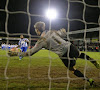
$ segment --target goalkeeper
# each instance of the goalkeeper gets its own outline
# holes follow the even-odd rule
[[[73,72],[73,74],[84,79],[85,80],[87,80],[90,84],[92,86],[94,81],[93,80],[86,77],[78,70],[74,67],[76,63],[77,58],[82,58],[83,60],[86,56],[87,61],[88,60],[96,66],[96,68],[99,68],[100,67],[99,64],[100,63],[98,63],[87,55],[83,54],[85,53],[80,53],[78,49],[69,41],[67,40],[62,39],[67,37],[67,33],[65,29],[62,29],[57,31],[53,30],[45,31],[45,23],[43,22],[37,22],[34,26],[36,34],[42,37],[40,37],[40,38],[35,45],[34,48],[31,49],[31,50],[24,53],[19,54],[22,56],[27,56],[35,54],[37,52],[43,48],[44,48],[53,52],[57,54],[60,58],[64,64],[69,70]],[[13,56],[13,53],[11,52],[8,53],[10,54],[8,55]]]

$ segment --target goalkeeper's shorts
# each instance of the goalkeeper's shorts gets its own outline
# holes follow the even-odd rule
[[[74,60],[65,59],[61,59],[65,66],[67,67],[71,67],[75,66],[76,62],[76,60],[72,59]]]
[[[70,46],[69,57],[68,55],[68,51],[63,55],[61,59],[63,63],[64,63],[66,67],[72,67],[76,64],[76,60],[73,58],[78,58],[79,54],[80,54],[78,49],[72,44]],[[68,57],[72,59],[70,61],[68,58]]]

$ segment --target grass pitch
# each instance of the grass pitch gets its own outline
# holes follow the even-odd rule
[[[7,57],[6,55],[6,51],[2,50],[0,50],[0,90],[6,90],[4,89],[11,90],[44,90],[48,90],[50,86],[51,90],[65,90],[68,88],[69,88],[68,90],[84,90],[85,87],[86,89],[87,90],[100,90],[100,72],[99,70],[95,68],[95,66],[88,61],[82,59],[78,59],[76,64],[76,68],[82,72],[87,76],[94,79],[95,82],[93,87],[90,87],[88,82],[85,81],[75,76],[64,66],[62,62],[57,55],[53,53],[48,51],[49,50],[42,50],[30,57],[24,57],[20,62],[18,57]],[[100,63],[100,52],[88,52],[85,54],[87,54],[96,60]],[[68,75],[70,78],[70,80],[67,79]],[[51,66],[49,69],[50,63],[51,61]],[[51,80],[49,79],[50,77],[51,79]],[[9,79],[6,79],[7,78]]]

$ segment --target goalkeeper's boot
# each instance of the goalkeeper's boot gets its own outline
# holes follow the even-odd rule
[[[91,87],[92,86],[93,86],[94,81],[93,80],[91,77],[88,81]]]

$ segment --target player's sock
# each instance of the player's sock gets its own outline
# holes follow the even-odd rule
[[[94,80],[90,78],[90,79],[86,77],[84,79],[84,76],[79,70],[75,70],[74,72],[74,76],[75,75],[78,77],[82,77],[83,79],[83,80],[87,80],[89,82],[90,86],[93,86],[94,81],[92,81]]]
[[[80,77],[84,78],[84,76],[79,70],[75,70],[74,73],[74,75],[78,76],[76,77]]]
[[[91,61],[95,66],[97,69],[100,69],[100,64],[96,61]]]
[[[86,56],[87,61],[88,60],[93,64],[94,64],[97,69],[100,69],[100,64],[95,60],[87,55],[83,53],[80,53],[82,54],[78,57],[84,59]]]

